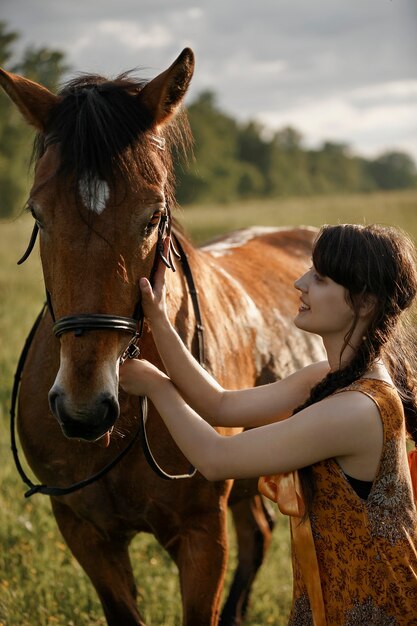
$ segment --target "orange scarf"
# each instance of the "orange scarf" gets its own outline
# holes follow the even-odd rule
[[[291,533],[294,547],[308,593],[314,626],[327,626],[319,570],[310,520],[301,522],[305,509],[301,485],[298,472],[292,472],[259,478],[258,487],[261,494],[276,502],[281,513],[290,516]]]

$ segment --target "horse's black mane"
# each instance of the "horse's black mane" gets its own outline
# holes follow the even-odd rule
[[[48,144],[52,142],[59,142],[60,158],[60,166],[58,174],[64,177],[70,175],[75,176],[75,181],[84,180],[91,181],[99,179],[112,182],[120,173],[126,182],[130,181],[135,168],[132,167],[132,159],[136,162],[143,177],[152,182],[159,175],[155,170],[155,164],[149,157],[149,151],[156,148],[151,143],[154,122],[151,113],[142,105],[138,95],[147,82],[132,78],[126,73],[111,81],[97,75],[84,74],[68,82],[59,93],[60,101],[52,112],[45,133],[37,136],[34,147],[33,160],[37,160],[45,151]],[[185,152],[189,148],[190,142],[189,128],[184,112],[164,127],[164,137],[168,145],[161,155],[169,174],[169,183],[173,184],[171,150],[172,146]]]

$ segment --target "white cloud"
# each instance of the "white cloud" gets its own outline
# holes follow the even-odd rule
[[[370,85],[351,90],[347,97],[352,101],[358,104],[364,103],[363,104],[371,103],[377,100],[383,101],[392,100],[413,100],[417,98],[417,80],[409,79],[411,80],[394,81]]]
[[[270,129],[277,129],[287,125],[293,126],[303,133],[307,144],[311,145],[323,142],[324,139],[346,142],[357,152],[369,155],[389,149],[399,149],[408,150],[417,160],[417,142],[412,141],[417,135],[416,109],[406,102],[385,103],[384,98],[366,107],[356,107],[351,93],[343,96],[326,97],[319,100],[301,103],[297,106],[284,110],[265,110],[256,117]],[[390,88],[383,90],[381,86],[374,93],[385,94],[390,92]],[[372,94],[372,89],[368,89],[368,94]]]
[[[190,7],[192,8],[186,10],[185,12],[186,16],[193,20],[195,19],[199,19],[203,18],[204,14],[203,10],[199,7]]]
[[[239,80],[243,75],[245,78],[245,84],[254,83],[272,76],[275,78],[287,69],[287,65],[286,61],[279,59],[266,60],[262,59],[258,59],[246,50],[238,52],[224,62],[222,66],[222,75],[228,77]],[[217,72],[220,70],[217,65]]]
[[[93,41],[93,38],[89,35],[82,35],[73,40],[72,47],[72,54],[78,54],[82,52],[87,48],[92,45]]]
[[[158,24],[152,24],[146,28],[132,22],[121,20],[106,20],[98,23],[96,30],[98,34],[109,36],[115,39],[121,44],[133,50],[151,49],[164,47],[171,43],[172,39],[172,35],[165,26]]]

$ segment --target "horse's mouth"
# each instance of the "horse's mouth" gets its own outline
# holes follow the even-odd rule
[[[99,445],[106,444],[107,442],[106,448],[110,440],[110,436],[111,432],[108,428],[104,433],[102,429],[94,428],[87,428],[83,425],[82,429],[79,424],[73,424],[63,423],[58,419],[62,431],[66,438],[74,440],[78,440],[93,443],[99,443]],[[101,442],[102,438],[104,442]]]
[[[93,442],[95,443],[101,447],[106,448],[110,445],[110,440],[112,432],[114,427],[111,428],[111,429],[106,432],[101,436]]]

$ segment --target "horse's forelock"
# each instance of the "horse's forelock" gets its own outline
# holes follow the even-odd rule
[[[58,142],[60,151],[60,166],[58,174],[62,176],[73,175],[76,181],[91,180],[103,180],[113,183],[117,177],[122,177],[126,183],[130,182],[135,170],[132,166],[133,159],[144,179],[153,182],[158,173],[155,169],[155,162],[149,157],[152,146],[151,131],[153,127],[153,115],[140,102],[139,93],[147,82],[132,78],[126,73],[111,81],[97,75],[84,74],[68,82],[59,93],[61,99],[51,116],[45,135],[39,135],[35,142],[33,157],[35,161],[43,154],[49,141]],[[186,153],[191,144],[191,138],[188,123],[184,115],[180,115],[162,129],[169,148],[160,154],[168,172],[167,193],[171,196],[174,185],[172,161],[170,148],[174,146]]]

